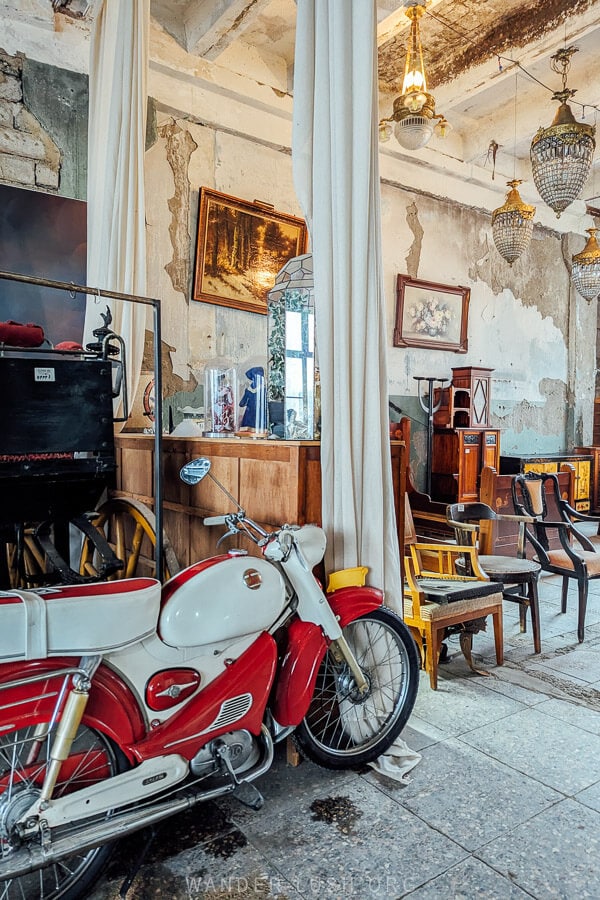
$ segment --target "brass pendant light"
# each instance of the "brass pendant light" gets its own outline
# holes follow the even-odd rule
[[[543,201],[552,208],[558,217],[564,209],[580,195],[589,172],[595,147],[595,127],[577,122],[567,101],[574,95],[575,91],[567,88],[567,76],[571,63],[571,57],[578,48],[568,47],[560,50],[552,56],[552,69],[562,76],[562,90],[555,92],[553,98],[561,103],[550,127],[539,129],[532,141],[530,152],[534,182]]]
[[[506,182],[509,188],[504,205],[493,211],[492,216],[492,229],[494,242],[498,251],[511,266],[527,248],[531,239],[533,228],[533,218],[535,214],[535,207],[526,204],[521,198],[517,188],[523,181],[516,179]]]
[[[419,20],[425,11],[427,0],[405,0],[405,13],[411,23],[406,52],[405,68],[401,95],[394,100],[392,116],[381,120],[379,124],[379,141],[386,142],[391,136],[393,123],[393,132],[399,144],[406,149],[413,150],[420,149],[426,145],[434,132],[439,137],[445,137],[451,127],[443,115],[436,114],[434,96],[428,92],[419,27]]]
[[[571,278],[576,289],[586,300],[590,301],[600,297],[600,249],[596,238],[597,228],[588,228],[587,232],[589,236],[585,249],[572,257]]]

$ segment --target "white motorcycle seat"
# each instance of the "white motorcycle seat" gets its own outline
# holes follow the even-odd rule
[[[133,644],[155,633],[160,609],[161,583],[153,578],[133,578],[115,581],[80,585],[0,592],[0,661],[14,661],[61,655],[78,655],[103,653]]]

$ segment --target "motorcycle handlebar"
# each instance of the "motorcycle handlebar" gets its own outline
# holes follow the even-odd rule
[[[207,526],[220,525],[227,524],[227,516],[223,515],[218,516],[206,517],[203,520],[203,524]]]

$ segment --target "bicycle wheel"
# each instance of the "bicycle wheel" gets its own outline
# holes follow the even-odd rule
[[[381,608],[363,616],[346,626],[344,634],[367,680],[368,690],[363,696],[358,692],[354,678],[345,662],[337,662],[331,652],[327,652],[321,664],[309,710],[293,735],[302,753],[321,766],[338,769],[360,766],[375,759],[388,749],[405,725],[414,705],[418,688],[419,674],[418,654],[412,636],[400,618],[388,608]]]

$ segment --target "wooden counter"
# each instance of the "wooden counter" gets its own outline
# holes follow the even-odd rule
[[[270,440],[181,438],[165,436],[163,440],[163,524],[181,565],[186,566],[195,561],[214,554],[217,540],[223,533],[223,528],[205,527],[202,522],[203,517],[232,511],[233,506],[209,477],[196,486],[187,486],[179,479],[179,469],[189,460],[202,456],[210,458],[214,475],[236,499],[252,519],[269,529],[285,524],[321,523],[321,490],[320,443],[315,441],[278,441]],[[153,507],[153,474],[154,436],[140,434],[116,435],[117,495],[133,497]],[[403,547],[404,525],[403,513],[406,471],[405,443],[395,440],[391,445],[392,472],[399,544]],[[229,539],[220,546],[226,548],[240,545],[239,537]],[[241,545],[253,552],[246,539]]]

